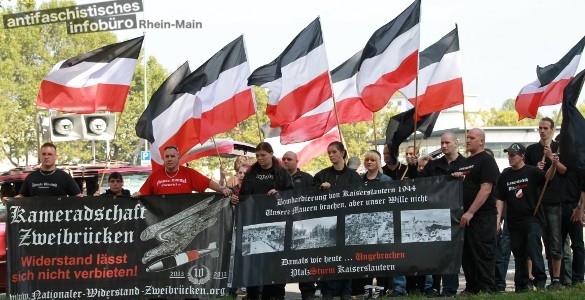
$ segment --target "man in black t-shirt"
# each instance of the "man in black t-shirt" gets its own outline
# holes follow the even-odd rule
[[[32,172],[25,178],[19,193],[16,197],[58,196],[82,196],[79,186],[77,184],[70,175],[62,170],[56,168],[57,153],[56,146],[52,143],[46,143],[41,146],[41,168]]]
[[[466,284],[465,294],[476,294],[480,292],[492,293],[496,291],[494,275],[495,266],[496,218],[497,214],[493,189],[499,174],[499,170],[494,158],[484,151],[485,141],[485,132],[477,127],[468,132],[466,140],[466,149],[470,155],[460,166],[457,172],[453,173],[453,176],[463,178],[463,201],[465,213],[461,216],[460,226],[465,228],[462,266],[465,274]]]
[[[529,280],[530,276],[527,263],[528,258],[532,261],[532,273],[534,277],[534,286],[540,290],[544,290],[547,277],[542,252],[542,246],[540,241],[542,236],[544,216],[541,207],[535,212],[539,195],[538,188],[545,180],[545,175],[544,171],[534,166],[526,165],[524,159],[527,149],[521,144],[515,143],[503,151],[508,153],[509,167],[504,170],[498,179],[496,192],[498,215],[498,224],[505,202],[506,206],[506,220],[510,234],[511,247],[515,260],[515,274],[514,279],[516,292],[528,291],[530,284]]]
[[[554,155],[558,150],[559,143],[551,140],[555,127],[553,119],[546,117],[540,120],[538,130],[540,138],[539,142],[530,145],[526,148],[525,161],[527,165],[535,166],[546,172],[552,168],[557,174],[548,182],[541,201],[546,222],[543,238],[546,256],[549,266],[549,273],[551,277],[551,284],[547,289],[558,289],[562,288],[560,281],[562,250],[561,228],[562,206],[563,199],[558,195],[562,195],[562,183],[566,178],[565,174],[567,169],[563,164],[558,161],[558,156],[555,163]],[[543,183],[539,188],[539,198],[544,185]]]

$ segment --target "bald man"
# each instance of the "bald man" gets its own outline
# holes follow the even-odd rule
[[[298,167],[298,159],[296,154],[292,151],[288,151],[283,155],[282,160],[284,167],[288,172],[292,179],[294,188],[312,187],[313,176],[305,172],[301,171]],[[316,290],[315,282],[299,282],[299,288],[303,300],[307,300],[314,299]]]
[[[283,155],[282,160],[284,167],[288,172],[291,176],[293,183],[294,188],[307,187],[311,187],[313,180],[313,176],[305,172],[301,171],[298,167],[298,160],[297,156],[294,152],[288,151]]]
[[[466,149],[470,156],[462,162],[454,176],[463,178],[463,197],[464,213],[460,221],[460,226],[465,228],[462,264],[466,281],[466,288],[463,293],[466,294],[489,293],[497,291],[494,278],[495,262],[496,230],[497,217],[496,201],[493,191],[499,175],[499,170],[495,159],[485,151],[485,132],[478,128],[473,128],[468,132],[466,140]]]

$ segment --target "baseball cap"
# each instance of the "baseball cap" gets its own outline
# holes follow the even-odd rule
[[[357,157],[353,156],[349,158],[347,167],[354,170],[357,170],[359,167],[361,163],[360,159]]]
[[[525,146],[522,144],[518,143],[514,143],[507,148],[508,149],[504,149],[505,154],[506,153],[517,154],[525,154],[526,150]]]

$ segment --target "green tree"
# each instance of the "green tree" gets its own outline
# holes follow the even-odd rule
[[[506,99],[502,105],[501,109],[491,108],[487,111],[481,110],[476,114],[479,119],[479,123],[483,126],[533,126],[538,125],[538,121],[542,118],[542,114],[538,113],[536,119],[530,119],[526,118],[522,120],[518,120],[518,114],[515,109],[515,99]],[[472,126],[477,126],[480,125],[474,122],[470,122]]]
[[[36,97],[40,83],[56,62],[118,41],[113,33],[105,32],[68,35],[64,23],[42,25],[0,30],[0,105],[6,109],[0,110],[0,117],[3,121],[0,125],[0,131],[4,133],[0,141],[0,159],[8,158],[14,165],[37,163],[18,160],[36,152],[37,138],[36,126],[38,122],[37,117]],[[133,130],[137,119],[144,109],[144,65],[139,63],[136,69],[124,112],[117,115],[118,127],[116,137],[111,146],[112,160],[130,160],[138,140]],[[91,141],[79,141],[59,143],[60,163],[78,163],[91,161]],[[63,7],[74,5],[73,1],[53,1],[36,6],[35,2],[28,0],[0,8],[2,14]],[[165,71],[154,58],[149,58],[147,65],[148,98],[166,77]],[[96,141],[98,159],[105,159],[106,142]]]

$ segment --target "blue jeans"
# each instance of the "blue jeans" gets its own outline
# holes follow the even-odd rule
[[[583,225],[579,222],[572,222],[570,219],[574,208],[576,208],[578,203],[576,202],[572,202],[563,204],[562,235],[562,240],[564,241],[568,235],[571,240],[571,248],[573,251],[572,276],[571,274],[572,284],[576,284],[583,283],[584,279],[585,259],[585,253],[583,237]],[[563,264],[561,264],[561,274],[563,274]]]
[[[499,291],[505,291],[506,287],[506,279],[509,263],[511,251],[510,238],[510,234],[508,228],[507,222],[505,220],[502,231],[498,233],[496,243],[496,262],[495,279],[496,285]]]
[[[406,294],[406,277],[404,276],[393,276],[393,290],[398,292],[401,293]]]
[[[520,228],[515,228],[510,231],[510,238],[512,251],[515,259],[515,274],[514,279],[516,291],[527,291],[528,287],[530,274],[528,272],[527,260],[530,258],[532,262],[532,273],[535,278],[535,287],[543,289],[547,278],[546,271],[542,254],[542,246],[540,241],[542,234],[542,226],[538,223],[529,223]]]

